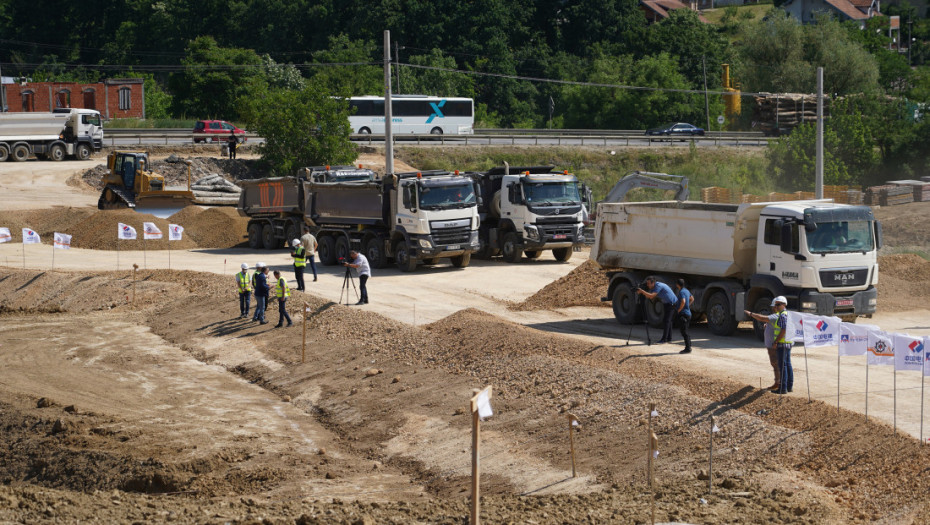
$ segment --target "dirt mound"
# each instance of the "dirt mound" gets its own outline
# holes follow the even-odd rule
[[[606,294],[608,281],[606,275],[594,261],[587,260],[565,276],[549,284],[533,295],[522,302],[513,307],[518,310],[552,309],[576,306],[609,306],[610,302],[601,302],[600,298]]]
[[[882,252],[893,252],[906,249],[919,250],[930,254],[930,231],[925,226],[930,218],[930,202],[914,202],[902,205],[878,207],[873,207],[875,217],[882,223],[883,243]]]
[[[247,241],[247,226],[249,221],[248,217],[241,217],[235,208],[225,207],[209,208],[198,213],[190,212],[191,217],[183,217],[185,211],[194,207],[189,207],[170,217],[171,221],[182,225],[200,248],[225,248],[239,245]]]
[[[73,233],[70,229],[72,225],[81,221],[93,214],[96,210],[89,208],[60,207],[48,209],[32,210],[0,211],[0,226],[6,227],[10,229],[14,242],[21,242],[21,228],[29,228],[38,233],[45,244],[52,244],[54,232],[69,234]]]
[[[128,209],[98,211],[72,226],[69,232],[73,234],[72,247],[100,250],[162,250],[169,249],[168,232],[169,220],[156,217],[152,215],[139,213]],[[150,240],[143,240],[143,222],[153,222],[163,233],[162,239]],[[171,241],[170,249],[190,249],[199,247],[186,230],[187,226],[182,224],[185,229],[185,234],[181,241]],[[120,240],[117,236],[119,222],[136,229],[138,239],[132,240]]]
[[[930,262],[915,254],[897,254],[893,255],[879,256],[879,282],[877,286],[879,297],[878,308],[884,311],[896,311],[927,308],[930,303],[930,289],[926,286],[930,279]]]
[[[164,176],[169,187],[187,186],[188,177],[188,166],[183,160],[191,161],[190,172],[190,178],[192,184],[201,178],[211,175],[218,174],[227,180],[233,182],[237,180],[261,178],[267,176],[267,169],[260,160],[244,159],[231,160],[223,158],[197,157],[188,158],[178,155],[170,155],[166,159],[156,160],[150,156],[152,163],[152,170]],[[103,179],[108,171],[105,164],[100,164],[84,172],[81,177],[84,183],[99,191],[103,189]]]

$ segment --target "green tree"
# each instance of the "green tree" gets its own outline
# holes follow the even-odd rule
[[[473,97],[475,88],[473,78],[462,74],[445,71],[413,68],[401,68],[402,79],[398,88],[398,93],[420,94],[443,96]],[[445,56],[441,50],[434,49],[425,55],[414,55],[409,57],[409,63],[415,65],[452,69],[458,68],[454,58]]]
[[[330,95],[357,96],[366,95],[381,95],[384,91],[384,78],[383,69],[375,58],[375,53],[380,50],[380,46],[376,47],[371,41],[351,40],[344,34],[330,38],[329,49],[313,53],[314,62],[311,82]]]
[[[350,140],[349,111],[348,103],[343,99],[334,98],[312,83],[300,90],[267,90],[256,92],[240,100],[245,121],[250,129],[264,138],[265,142],[258,146],[259,154],[278,176],[292,175],[296,169],[305,166],[353,163],[357,155],[357,149]]]
[[[238,119],[241,115],[235,101],[251,90],[261,80],[262,70],[262,59],[253,51],[248,49],[219,47],[213,37],[198,37],[189,44],[186,57],[181,60],[186,67],[183,72],[172,74],[170,81],[171,89],[175,96],[178,111],[183,114],[203,118],[220,118],[229,120]]]

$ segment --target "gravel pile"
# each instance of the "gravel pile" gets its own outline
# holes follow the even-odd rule
[[[226,181],[233,182],[239,180],[261,178],[267,176],[267,170],[259,161],[247,159],[239,160],[231,160],[223,158],[198,157],[187,159],[173,153],[164,160],[153,160],[151,164],[152,170],[164,176],[169,187],[186,187],[188,179],[188,166],[186,162],[190,162],[190,175],[192,183],[208,177],[218,176]],[[100,164],[84,172],[81,177],[84,182],[97,190],[102,190],[103,186],[102,181],[108,170],[105,164]]]
[[[608,282],[606,275],[594,261],[587,260],[574,269],[570,273],[546,286],[522,302],[512,307],[517,310],[553,309],[577,306],[610,306],[610,302],[601,302],[600,298],[606,295]]]

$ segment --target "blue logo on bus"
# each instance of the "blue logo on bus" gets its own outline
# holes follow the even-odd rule
[[[444,118],[444,114],[442,113],[441,109],[446,102],[445,98],[438,103],[439,104],[431,102],[430,105],[433,109],[433,113],[431,114],[426,122],[427,124],[432,122],[434,118],[438,117],[439,118]]]

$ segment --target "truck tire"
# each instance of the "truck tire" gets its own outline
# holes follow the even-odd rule
[[[629,283],[624,282],[617,285],[613,292],[612,301],[612,308],[616,319],[622,324],[635,324],[640,318],[641,310],[637,303],[637,297]]]
[[[89,160],[92,154],[90,146],[82,143],[77,146],[75,151],[75,155],[76,159],[84,161],[85,160]]]
[[[349,260],[349,250],[350,250],[348,238],[344,236],[340,236],[335,242],[335,253],[337,261],[341,259]]]
[[[66,153],[63,145],[59,144],[53,144],[48,151],[46,158],[51,161],[59,162],[65,159]]]
[[[753,306],[752,312],[768,316],[772,313],[771,303],[772,301],[772,297],[767,295],[761,297],[756,300]],[[765,323],[760,322],[753,320],[753,328],[755,335],[759,341],[764,341],[764,337]]]
[[[331,235],[326,235],[318,240],[318,254],[320,258],[320,262],[324,265],[330,266],[336,264],[336,260],[335,241]]]
[[[387,258],[384,249],[384,244],[382,240],[376,237],[374,237],[369,239],[365,245],[365,254],[371,267],[375,269],[381,269],[385,267],[387,263]]]
[[[528,259],[533,260],[537,259],[541,256],[542,252],[541,250],[530,250],[528,251],[524,251],[524,254]]]
[[[248,226],[248,242],[249,248],[253,249],[253,250],[262,248],[263,244],[262,239],[262,225],[259,223],[253,223]]]
[[[523,252],[522,246],[519,243],[518,235],[512,231],[504,235],[501,250],[503,258],[507,263],[519,263],[521,260]]]
[[[652,301],[645,299],[645,306],[644,308],[648,323],[651,327],[658,328],[664,328],[663,321],[666,306],[660,300]]]
[[[471,253],[463,253],[465,254],[449,258],[453,266],[459,268],[464,268],[469,266],[471,257]]]
[[[565,248],[556,248],[552,250],[554,256],[557,261],[564,262],[568,262],[571,258],[574,250],[570,247]]]
[[[8,160],[10,156],[10,152],[9,147],[5,144],[0,144],[0,162],[4,162]]]
[[[263,246],[266,250],[270,250],[274,249],[278,247],[278,242],[274,234],[274,227],[270,224],[265,224],[262,229],[262,240]]]
[[[28,145],[24,144],[17,144],[13,146],[11,154],[14,161],[20,162],[25,161],[29,158],[30,152]]]
[[[497,255],[497,250],[491,248],[489,244],[483,242],[480,247],[478,251],[473,254],[473,258],[485,260],[489,260],[495,255]]]
[[[410,256],[407,245],[406,240],[401,240],[396,243],[394,251],[395,255],[395,262],[398,268],[403,272],[411,272],[415,270],[417,261]]]
[[[708,326],[712,333],[716,335],[731,335],[735,332],[737,324],[730,307],[728,299],[725,293],[721,291],[717,291],[712,294],[708,300],[706,314]]]
[[[285,244],[287,247],[294,248],[290,244],[292,240],[300,237],[299,232],[300,231],[296,223],[292,222],[286,227],[285,240]]]

